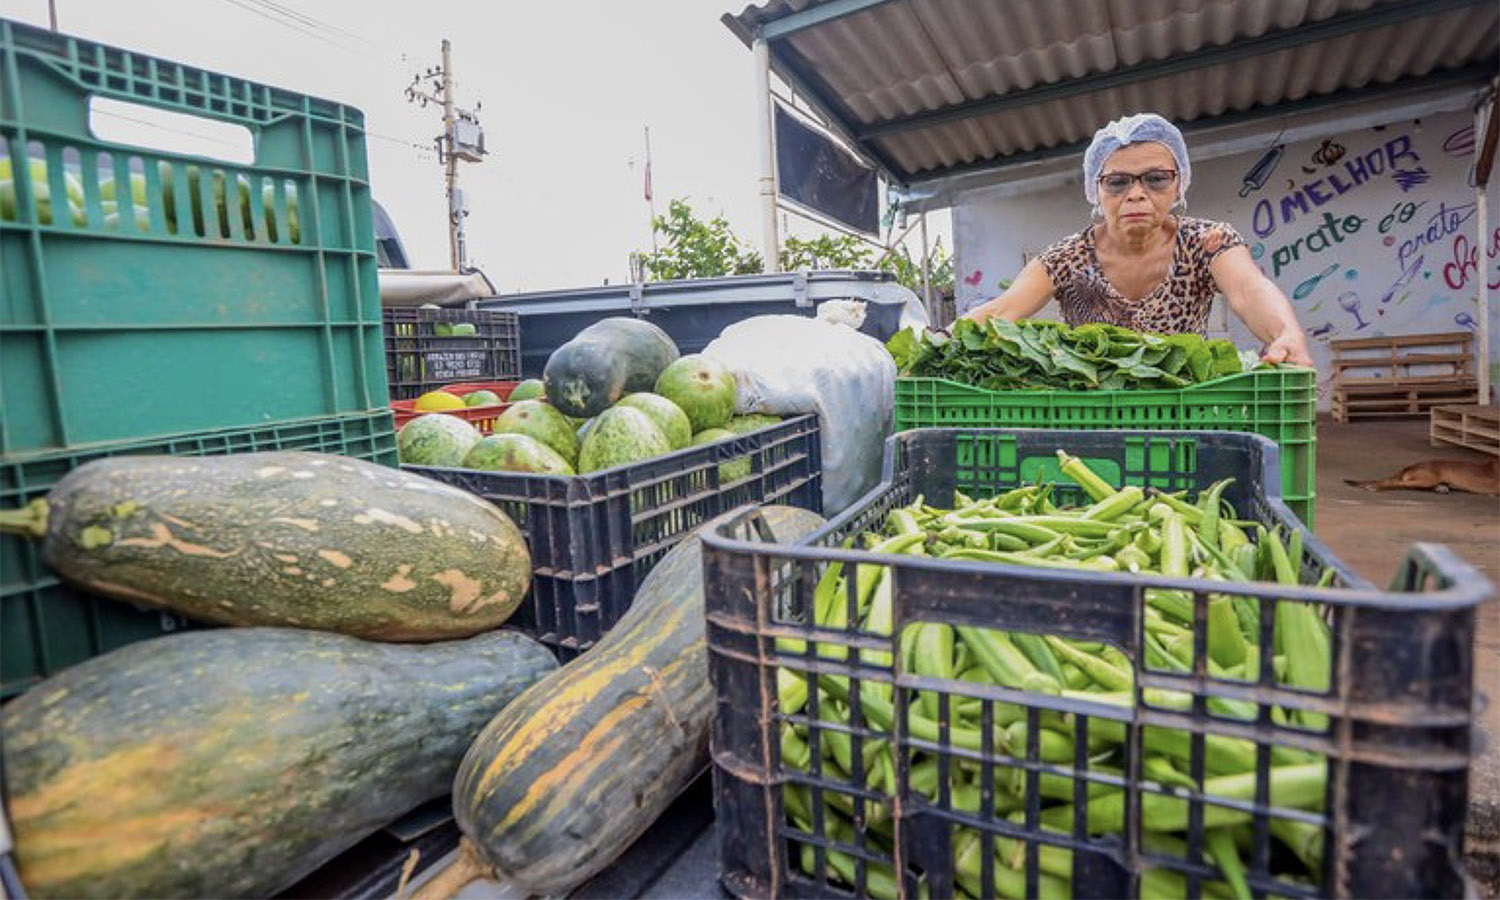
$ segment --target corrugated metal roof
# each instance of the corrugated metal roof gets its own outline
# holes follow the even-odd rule
[[[1078,151],[1104,121],[1150,109],[1182,125],[1223,124],[1270,110],[1355,101],[1390,90],[1429,85],[1484,85],[1500,67],[1500,5],[1493,0],[774,0],[723,19],[747,43],[759,35],[768,39],[774,69],[829,119],[829,123],[892,179],[910,185],[971,170],[993,168]]]

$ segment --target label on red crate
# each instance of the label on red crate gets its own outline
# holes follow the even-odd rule
[[[424,352],[425,367],[428,377],[437,380],[451,380],[483,378],[490,374],[484,370],[491,354],[484,350],[446,350]]]

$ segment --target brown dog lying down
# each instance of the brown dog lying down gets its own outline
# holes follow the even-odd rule
[[[1500,457],[1493,457],[1484,462],[1446,459],[1437,459],[1420,462],[1406,467],[1391,477],[1379,480],[1363,481],[1345,479],[1346,483],[1366,490],[1377,491],[1398,489],[1433,490],[1446,494],[1450,489],[1480,494],[1500,495]]]

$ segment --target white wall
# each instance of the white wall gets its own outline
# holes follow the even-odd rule
[[[1485,278],[1490,284],[1492,336],[1500,326],[1500,203],[1493,179],[1489,195],[1490,261],[1482,274],[1476,257],[1477,223],[1473,185],[1474,139],[1470,113],[1448,113],[1286,145],[1261,179],[1248,179],[1277,141],[1268,134],[1264,150],[1196,162],[1188,195],[1189,214],[1231,222],[1246,240],[1263,271],[1286,293],[1309,336],[1320,373],[1320,402],[1326,407],[1330,373],[1327,342],[1336,339],[1468,329],[1477,333],[1479,282]],[[1064,188],[1004,199],[976,191],[959,198],[954,209],[958,309],[963,310],[1001,291],[1001,281],[1014,277],[1024,258],[1088,223],[1088,209],[1079,183]],[[1224,307],[1219,300],[1209,330],[1224,328],[1242,349],[1258,348],[1259,343]],[[1500,382],[1500,340],[1491,339],[1491,380]],[[1040,316],[1059,316],[1053,303]]]

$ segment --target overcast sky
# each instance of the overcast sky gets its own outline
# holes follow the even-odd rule
[[[490,155],[481,163],[460,166],[460,185],[469,199],[469,261],[482,267],[502,292],[582,286],[626,279],[628,252],[650,246],[649,211],[643,196],[644,127],[650,125],[654,192],[659,213],[673,197],[686,198],[701,216],[724,214],[742,240],[759,242],[751,52],[718,21],[723,12],[744,8],[735,0],[602,0],[397,3],[390,0],[55,0],[60,30],[121,47],[354,105],[366,114],[373,194],[393,216],[417,267],[447,268],[448,256],[442,170],[432,146],[441,129],[441,108],[412,105],[402,95],[415,74],[440,63],[440,41],[451,39],[458,105],[479,111]],[[0,0],[0,14],[33,24],[47,25],[47,0]]]

